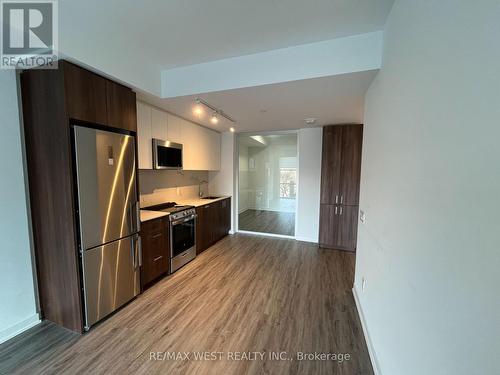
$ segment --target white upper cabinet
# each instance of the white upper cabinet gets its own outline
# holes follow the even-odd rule
[[[152,137],[151,120],[152,116],[151,107],[141,102],[137,102],[137,131],[138,153],[138,163],[139,169],[152,169]]]
[[[168,115],[168,119],[167,140],[169,141],[177,143],[182,143],[181,132],[181,127],[182,127],[181,123],[183,120],[176,116],[170,114],[166,114]]]
[[[221,134],[217,132],[206,129],[204,129],[208,132],[206,137],[207,141],[208,148],[207,152],[209,153],[208,161],[209,160],[208,170],[212,171],[216,171],[220,170],[221,162]]]
[[[199,132],[200,127],[185,120],[179,119],[181,123],[181,142],[183,145],[183,169],[188,170],[204,170],[203,168],[199,144],[200,139]]]
[[[138,130],[137,129],[139,169],[153,169],[152,154],[152,139],[154,138],[183,144],[183,169],[188,170],[215,171],[220,169],[220,143],[221,137],[219,133],[200,126],[176,116],[160,110],[141,102],[137,102]]]
[[[221,138],[220,133],[211,130],[194,124],[184,120],[182,120],[181,134],[183,147],[183,169],[188,170],[204,170],[213,171],[220,170],[220,142]]]
[[[152,129],[151,133],[153,138],[163,140],[165,141],[168,140],[168,124],[167,113],[155,108],[151,108],[152,114],[151,116],[152,120]]]

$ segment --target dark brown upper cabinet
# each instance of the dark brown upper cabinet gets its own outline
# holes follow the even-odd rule
[[[322,170],[321,191],[321,204],[334,204],[355,205],[359,205],[359,186],[361,167],[361,156],[363,129],[362,125],[340,125],[336,126],[324,126],[323,135]]]
[[[128,88],[112,81],[107,81],[106,84],[107,106],[107,124],[112,127],[125,129],[127,130],[137,132],[136,94]]]
[[[351,126],[344,126],[342,130],[342,156],[340,178],[340,204],[349,205],[359,205],[360,176],[361,170],[362,141],[363,133],[363,129],[362,125],[355,125]]]
[[[135,93],[129,88],[98,75],[85,69],[66,61],[61,61],[59,68],[64,80],[64,93],[68,118],[130,131],[137,132],[136,96]]]
[[[320,245],[324,247],[355,251],[356,247],[357,227],[360,183],[361,161],[363,129],[363,125],[336,125],[324,127],[323,132],[323,138],[320,211],[320,228],[319,239]]]
[[[324,128],[323,133],[322,171],[321,188],[321,204],[338,204],[340,199],[340,183],[341,167],[342,145],[342,133],[343,127],[339,126],[329,126]]]
[[[61,62],[61,68],[64,72],[65,94],[67,106],[68,118],[104,125],[107,123],[106,96],[106,86],[107,80],[104,78],[68,62]]]

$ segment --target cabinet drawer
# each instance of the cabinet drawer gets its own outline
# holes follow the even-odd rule
[[[165,227],[164,218],[158,218],[141,223],[141,231],[145,234],[150,234],[156,232],[161,232],[164,228]]]
[[[168,274],[169,270],[169,243],[168,220],[165,216],[161,218],[152,220],[143,223],[141,231],[142,243],[142,257],[141,282],[143,288],[163,275]]]

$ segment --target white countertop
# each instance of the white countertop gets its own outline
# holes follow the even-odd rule
[[[198,207],[216,202],[231,197],[227,196],[221,196],[215,199],[206,199],[196,198],[184,199],[176,201],[176,204],[181,205],[190,205],[196,207]],[[146,208],[140,210],[140,219],[142,223],[146,221],[155,219],[169,215],[166,212],[149,210]]]
[[[195,198],[187,199],[176,201],[177,204],[184,205],[191,205],[197,207],[198,207],[219,201],[230,197],[228,196],[221,196],[215,199],[207,199]]]
[[[150,220],[155,219],[169,215],[168,214],[168,213],[160,211],[156,211],[140,209],[140,221],[143,222]]]

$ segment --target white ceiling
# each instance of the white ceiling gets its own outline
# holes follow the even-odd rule
[[[318,118],[316,126],[339,123],[363,123],[364,96],[377,72],[376,70],[319,78],[209,93],[198,96],[227,113],[237,121],[235,125],[221,118],[217,125],[211,124],[210,119],[211,112],[207,109],[202,117],[196,116],[193,112],[196,96],[188,96],[166,99],[162,99],[150,96],[142,96],[142,99],[166,110],[192,121],[219,131],[226,131],[233,125],[237,132],[258,132],[274,130],[287,130],[305,128],[304,119],[311,117]]]
[[[166,1],[154,0],[59,0],[59,22],[60,48],[62,55],[134,88],[144,100],[198,123],[222,131],[227,131],[232,124],[222,120],[215,126],[209,122],[209,116],[197,119],[191,111],[195,96],[160,99],[160,75],[162,70],[255,53],[347,36],[382,30],[394,0],[170,0]],[[317,126],[333,123],[363,122],[364,95],[377,71],[366,71],[340,75],[201,94],[202,98],[225,111],[238,121],[235,127],[238,132],[304,128],[304,118],[318,117]]]
[[[118,60],[136,57],[150,68],[156,66],[158,70],[227,58],[374,31],[382,29],[394,0],[215,0],[146,0],[142,1],[132,0],[59,0],[59,11],[61,43],[73,52],[75,44],[81,45],[77,52],[108,54]]]

